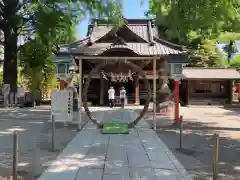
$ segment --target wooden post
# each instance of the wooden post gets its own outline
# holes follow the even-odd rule
[[[82,59],[79,59],[79,118],[78,129],[77,128],[78,132],[81,128],[82,124],[82,84],[83,80],[82,76],[83,78],[82,69]]]
[[[181,114],[180,119],[180,133],[179,146],[180,151],[182,149],[183,135],[183,117]]]
[[[214,134],[213,137],[213,180],[217,180],[217,171],[218,157],[219,141],[219,136],[216,134]]]
[[[179,124],[179,81],[180,80],[176,79],[174,81],[174,88],[175,102],[175,123],[178,124]]]
[[[104,80],[102,76],[102,73],[100,73],[100,105],[103,105],[104,103]]]
[[[135,105],[139,105],[140,104],[140,100],[138,99],[140,98],[139,95],[140,97],[139,90],[139,76],[136,72],[135,81]]]
[[[55,119],[54,115],[51,116],[52,120],[52,152],[55,152]]]
[[[156,130],[156,59],[153,59],[153,129]]]
[[[13,157],[12,172],[12,180],[17,180],[17,172],[18,156],[18,135],[17,131],[14,131],[13,134]]]
[[[157,89],[161,89],[162,86],[164,82],[165,76],[165,59],[160,59],[157,64],[158,74],[159,77],[158,78]]]

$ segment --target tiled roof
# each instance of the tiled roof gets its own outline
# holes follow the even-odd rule
[[[240,74],[236,69],[228,68],[200,68],[188,67],[184,67],[183,70],[183,78],[186,79],[240,79]]]
[[[96,43],[91,46],[87,46],[87,45],[76,48],[73,48],[69,51],[74,54],[87,55],[99,55],[108,50],[108,49],[119,48],[125,48],[131,50],[138,55],[144,55],[148,56],[155,55],[163,55],[178,54],[182,54],[182,51],[176,50],[168,47],[162,44],[158,43],[157,43],[153,46],[151,46],[147,43],[124,43],[127,45],[123,45],[108,43]]]
[[[152,25],[149,25],[150,20],[146,19],[126,19],[127,23],[126,26],[127,28],[145,41],[145,43],[133,42],[129,43],[129,42],[124,43],[124,45],[117,45],[113,43],[101,43],[95,42],[104,36],[109,33],[112,29],[112,27],[97,20],[97,24],[95,23],[89,26],[89,30],[88,35],[84,40],[77,41],[68,45],[64,45],[60,46],[60,53],[69,53],[85,55],[99,55],[105,51],[111,48],[126,48],[131,50],[138,55],[144,55],[148,56],[159,55],[171,55],[175,54],[176,55],[185,54],[181,46],[175,45],[166,41],[162,40],[158,38],[158,32],[156,27],[152,27]],[[152,34],[154,44],[150,45],[151,40],[150,38]],[[92,45],[88,46],[87,44],[91,39]],[[151,27],[152,29],[152,33],[148,32]]]
[[[73,58],[71,56],[67,55],[63,56],[53,56],[53,58],[52,62],[55,63],[69,63],[73,61]]]
[[[148,30],[148,26],[146,25],[135,25],[129,24],[131,25],[127,25],[128,28],[137,35],[143,39],[147,42],[149,41]]]
[[[109,32],[111,31],[112,27],[104,25],[97,25],[99,26],[95,26],[94,25],[93,30],[90,36],[91,36],[91,40],[94,42],[99,39],[101,38]]]

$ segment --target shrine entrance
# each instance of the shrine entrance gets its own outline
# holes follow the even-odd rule
[[[153,103],[152,109],[153,113],[153,128],[156,129],[156,110],[157,98],[156,91],[161,89],[165,82],[168,76],[168,69],[173,69],[168,67],[169,63],[174,63],[174,67],[184,62],[188,62],[187,53],[183,47],[166,41],[160,38],[159,39],[157,28],[151,20],[145,19],[125,19],[124,25],[116,29],[104,19],[95,19],[89,24],[87,36],[83,39],[70,44],[66,44],[59,46],[59,50],[58,55],[63,57],[67,55],[73,57],[78,68],[79,79],[77,80],[79,83],[79,109],[82,109],[82,100],[86,113],[92,121],[100,127],[104,124],[98,121],[102,118],[100,116],[92,117],[88,107],[97,105],[104,106],[104,102],[107,97],[105,94],[110,84],[112,82],[117,90],[122,83],[128,91],[128,95],[132,92],[134,92],[134,105],[139,107],[141,101],[144,102],[144,108],[140,113],[139,117],[125,118],[131,120],[128,125],[133,126],[141,120],[148,108],[150,99]],[[122,82],[105,80],[101,71],[102,70],[106,73],[120,74],[120,79],[124,79],[130,68],[132,73],[136,73],[132,80]],[[106,67],[107,62],[114,62],[112,67]],[[81,114],[79,117],[79,122],[83,121]],[[151,74],[145,72],[150,70]],[[121,76],[121,72],[126,75]],[[82,88],[83,82],[84,80],[84,88]],[[134,84],[134,91],[133,88],[133,82]]]
[[[105,72],[103,67],[107,67],[109,64],[104,63],[96,65],[88,75],[88,77],[85,83],[84,82],[83,93],[83,106],[85,110],[86,113],[93,123],[95,123],[98,127],[102,128],[104,123],[97,119],[97,117],[93,117],[89,109],[88,104],[88,99],[87,95],[89,86],[92,78],[96,73],[100,72],[101,76],[106,80],[110,80],[109,83],[114,86],[115,84],[115,88],[120,87],[124,84],[129,86],[130,87],[133,82],[134,78],[133,79],[134,74],[135,74],[142,77],[146,91],[147,92],[145,98],[145,104],[142,110],[139,115],[134,121],[130,122],[127,123],[128,127],[133,127],[136,123],[137,125],[138,121],[142,119],[143,115],[147,112],[152,92],[151,93],[151,88],[145,73],[142,69],[142,68],[135,64],[127,60],[123,60],[119,59],[116,60],[112,59],[111,62],[110,66],[114,65],[115,69],[114,68],[115,72]],[[123,67],[123,65],[126,67],[124,72],[117,70],[117,67]],[[117,88],[115,91],[118,92]],[[127,90],[127,87],[124,88]],[[156,59],[154,59],[155,61],[156,63]]]
[[[134,104],[135,102],[135,83],[134,83],[136,72],[132,72],[131,69],[130,69],[123,64],[119,67],[121,67],[120,70],[118,66],[116,70],[114,70],[116,67],[112,65],[107,65],[106,63],[106,67],[108,67],[110,66],[113,71],[107,70],[109,71],[106,71],[102,70],[101,73],[102,76],[107,85],[105,89],[104,90],[104,104],[106,105],[110,104],[108,102],[108,89],[112,86],[114,89],[116,93],[115,94],[115,98],[116,98],[115,102],[117,106],[121,104],[120,101],[120,90],[123,86],[124,87],[127,93],[127,104]]]

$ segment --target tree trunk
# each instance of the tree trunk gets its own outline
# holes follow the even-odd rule
[[[17,90],[17,49],[17,20],[17,11],[18,1],[20,0],[4,0],[5,8],[4,14],[5,24],[3,29],[4,35],[4,57],[3,76],[3,80],[4,84],[10,84],[11,88],[11,92],[16,92]]]

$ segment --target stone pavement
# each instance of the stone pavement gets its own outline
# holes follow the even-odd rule
[[[100,130],[90,123],[80,132],[76,136],[68,145],[59,156],[56,161],[52,162],[47,169],[38,180],[118,180],[192,180],[188,175],[183,166],[179,162],[173,154],[161,140],[157,136],[154,131],[148,128],[146,123],[143,119],[136,128],[131,130],[130,134],[110,135],[100,133]],[[111,120],[114,118],[122,121],[127,119],[132,121],[138,114],[131,110],[108,110],[100,113],[97,117],[106,120]]]

